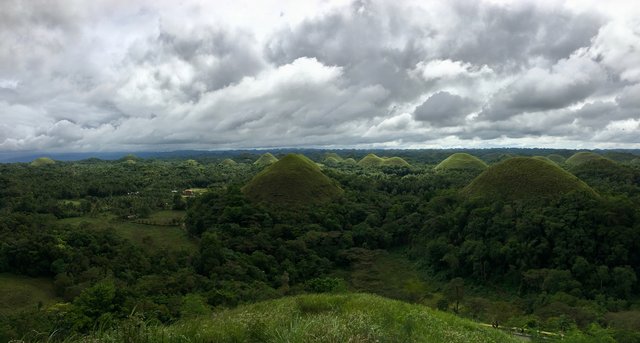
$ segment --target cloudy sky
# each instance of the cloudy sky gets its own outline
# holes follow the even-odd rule
[[[123,151],[273,147],[441,148],[478,147],[640,148],[640,5],[633,1],[480,1],[464,0],[418,1],[238,0],[230,1],[110,0],[106,1],[0,0],[0,151]]]

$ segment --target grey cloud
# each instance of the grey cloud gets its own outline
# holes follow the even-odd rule
[[[358,1],[273,27],[239,27],[212,14],[208,18],[173,17],[171,1],[130,6],[120,2],[101,2],[94,7],[81,3],[6,1],[0,14],[0,86],[0,103],[0,150],[43,149],[164,149],[280,146],[359,146],[432,142],[443,137],[461,142],[476,139],[499,142],[504,138],[527,141],[537,137],[553,137],[562,140],[614,141],[616,131],[607,127],[613,120],[640,119],[638,68],[633,51],[640,41],[638,28],[588,11],[573,12],[561,4],[538,5],[532,0],[503,5],[485,1],[434,2],[438,6],[380,0]],[[438,76],[430,79],[419,73],[428,64]],[[621,134],[617,141],[633,142],[629,135]],[[466,115],[482,109],[477,117]]]
[[[244,32],[232,32],[221,30],[216,30],[206,27],[185,35],[181,35],[174,33],[162,32],[158,39],[162,49],[170,56],[174,55],[191,64],[198,73],[197,80],[207,85],[203,92],[213,91],[229,85],[238,81],[244,76],[253,75],[265,67],[263,60],[252,47],[257,44],[251,34]],[[155,46],[149,51],[148,56],[154,56],[159,53]],[[211,60],[216,61],[211,64]]]
[[[445,126],[453,126],[461,124],[466,116],[472,112],[475,104],[470,100],[455,94],[442,91],[436,93],[431,96],[423,103],[416,108],[414,112],[414,118],[419,121],[427,122],[436,127]]]
[[[625,87],[616,98],[616,101],[622,108],[635,110],[639,117],[640,115],[640,83]]]
[[[452,6],[458,17],[457,23],[446,33],[451,35],[445,39],[446,52],[444,56],[479,64],[486,64],[496,69],[519,68],[533,57],[540,56],[553,61],[568,57],[579,48],[589,46],[590,42],[604,22],[604,18],[594,13],[572,14],[560,5],[548,8],[537,5],[533,2],[520,2],[509,5],[491,4],[484,2],[454,1]]]
[[[408,14],[405,9],[395,5],[370,1],[356,1],[344,10],[336,11],[325,16],[307,20],[292,28],[287,28],[276,33],[266,45],[265,52],[269,60],[279,65],[286,64],[300,57],[312,57],[327,65],[336,65],[344,68],[348,82],[356,86],[383,85],[397,100],[410,98],[419,93],[421,85],[406,72],[411,69],[424,57],[426,47],[418,43],[422,37],[430,34],[431,28],[415,26],[408,20]]]
[[[607,76],[603,69],[595,62],[583,56],[572,56],[571,58],[562,60],[549,69],[536,67],[526,71],[513,82],[498,92],[486,105],[480,115],[482,119],[501,120],[527,112],[535,112],[561,108],[565,107],[583,100],[598,90],[600,86],[607,82]]]
[[[599,101],[592,103],[587,103],[573,113],[577,123],[582,126],[592,129],[604,128],[612,121],[628,119],[640,119],[640,107],[626,107],[620,106],[618,102],[614,101],[606,102]]]

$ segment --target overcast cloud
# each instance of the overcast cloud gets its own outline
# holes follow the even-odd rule
[[[631,1],[462,1],[205,1],[89,1],[3,0],[0,4],[0,151],[100,151],[206,149],[269,147],[485,147],[510,146],[576,148],[640,148],[640,6]]]

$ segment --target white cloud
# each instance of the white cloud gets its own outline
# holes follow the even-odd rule
[[[637,122],[640,118],[640,64],[640,24],[637,7],[620,0],[605,4],[599,1],[423,1],[397,2],[378,0],[220,2],[145,0],[133,3],[116,0],[62,2],[6,0],[0,13],[0,150],[138,150],[280,146],[402,147],[531,145],[554,146],[640,146]]]

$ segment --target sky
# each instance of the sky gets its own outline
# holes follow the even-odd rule
[[[564,1],[378,0],[205,1],[133,0],[0,0],[0,152],[40,151],[63,152],[110,151],[152,151],[288,147],[351,148],[481,148],[502,147],[595,148],[640,148],[640,3],[629,1],[568,0]]]

